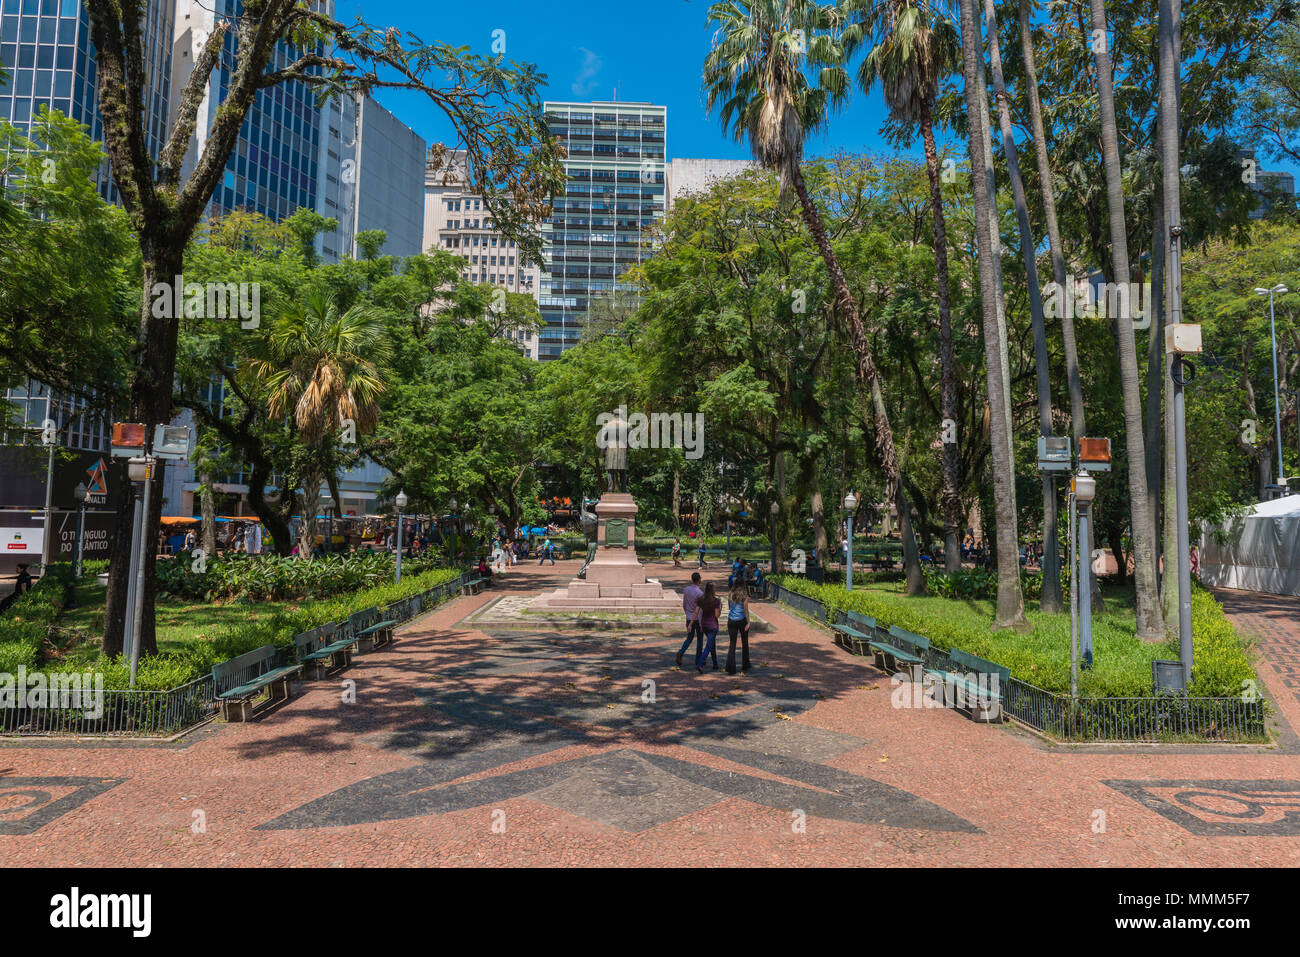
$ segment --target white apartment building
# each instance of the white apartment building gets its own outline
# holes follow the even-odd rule
[[[471,191],[465,169],[464,151],[453,151],[440,168],[434,168],[432,160],[426,162],[423,249],[427,252],[438,248],[458,255],[463,259],[462,279],[538,298],[539,272],[537,265],[526,265],[520,257],[518,245],[493,229],[491,214],[480,196]],[[538,358],[537,333],[516,331],[512,341],[531,358]]]

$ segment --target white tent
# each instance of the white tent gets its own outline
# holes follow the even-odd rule
[[[1216,526],[1204,524],[1200,544],[1200,579],[1210,585],[1288,595],[1300,596],[1300,495],[1290,495],[1253,506],[1247,513]]]

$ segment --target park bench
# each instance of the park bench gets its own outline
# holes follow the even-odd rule
[[[936,697],[941,695],[944,705],[963,708],[969,712],[973,720],[991,722],[1001,720],[1001,702],[1009,683],[1009,669],[959,649],[953,649],[947,654],[954,667],[964,669],[964,673],[956,670],[936,672]]]
[[[291,680],[300,674],[302,665],[275,666],[276,652],[272,643],[213,666],[212,675],[224,718],[229,721],[247,721],[251,719],[253,708],[252,700],[264,690],[269,690],[270,700],[288,699],[291,695]]]
[[[892,556],[880,556],[872,559],[870,563],[872,571],[893,571],[895,567],[895,562]]]
[[[398,623],[390,618],[383,618],[377,607],[373,606],[349,616],[350,635],[359,641],[362,650],[369,650],[392,641],[393,627]]]
[[[882,636],[875,637],[867,643],[874,655],[876,663],[882,670],[891,672],[901,670],[900,665],[916,671],[923,667],[925,655],[929,648],[929,639],[896,626],[889,626],[887,639]]]
[[[873,618],[851,611],[846,613],[847,622],[832,625],[835,643],[857,654],[863,654],[865,646],[875,637],[876,622]]]
[[[472,595],[476,595],[480,593],[487,580],[481,577],[477,577],[464,582],[463,588]]]
[[[350,665],[353,651],[358,642],[347,633],[346,625],[340,634],[338,623],[329,623],[295,636],[298,661],[307,669],[309,676],[315,679],[324,678],[328,670],[340,670]]]

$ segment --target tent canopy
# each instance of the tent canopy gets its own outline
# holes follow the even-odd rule
[[[1218,525],[1204,524],[1201,537],[1200,578],[1205,584],[1285,595],[1300,595],[1300,495],[1290,495],[1252,506],[1244,515],[1231,518]]]

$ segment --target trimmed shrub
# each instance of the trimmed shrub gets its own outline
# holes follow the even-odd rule
[[[798,576],[777,576],[773,579],[784,587],[821,602],[831,616],[849,610],[874,617],[882,628],[894,625],[928,637],[935,648],[945,651],[957,648],[1006,666],[1014,677],[1051,692],[1069,693],[1069,615],[1045,615],[1031,610],[1028,616],[1034,628],[1029,632],[993,631],[987,609],[971,599],[956,600],[933,596],[910,598],[900,593],[874,589],[845,590],[841,584],[818,585]],[[1152,695],[1151,660],[1179,658],[1176,640],[1151,645],[1138,640],[1127,610],[1094,619],[1095,668],[1080,673],[1080,693],[1093,696],[1144,697]],[[1195,585],[1193,597],[1193,647],[1195,664],[1190,692],[1193,696],[1240,697],[1244,682],[1256,679],[1246,647],[1210,593]]]

